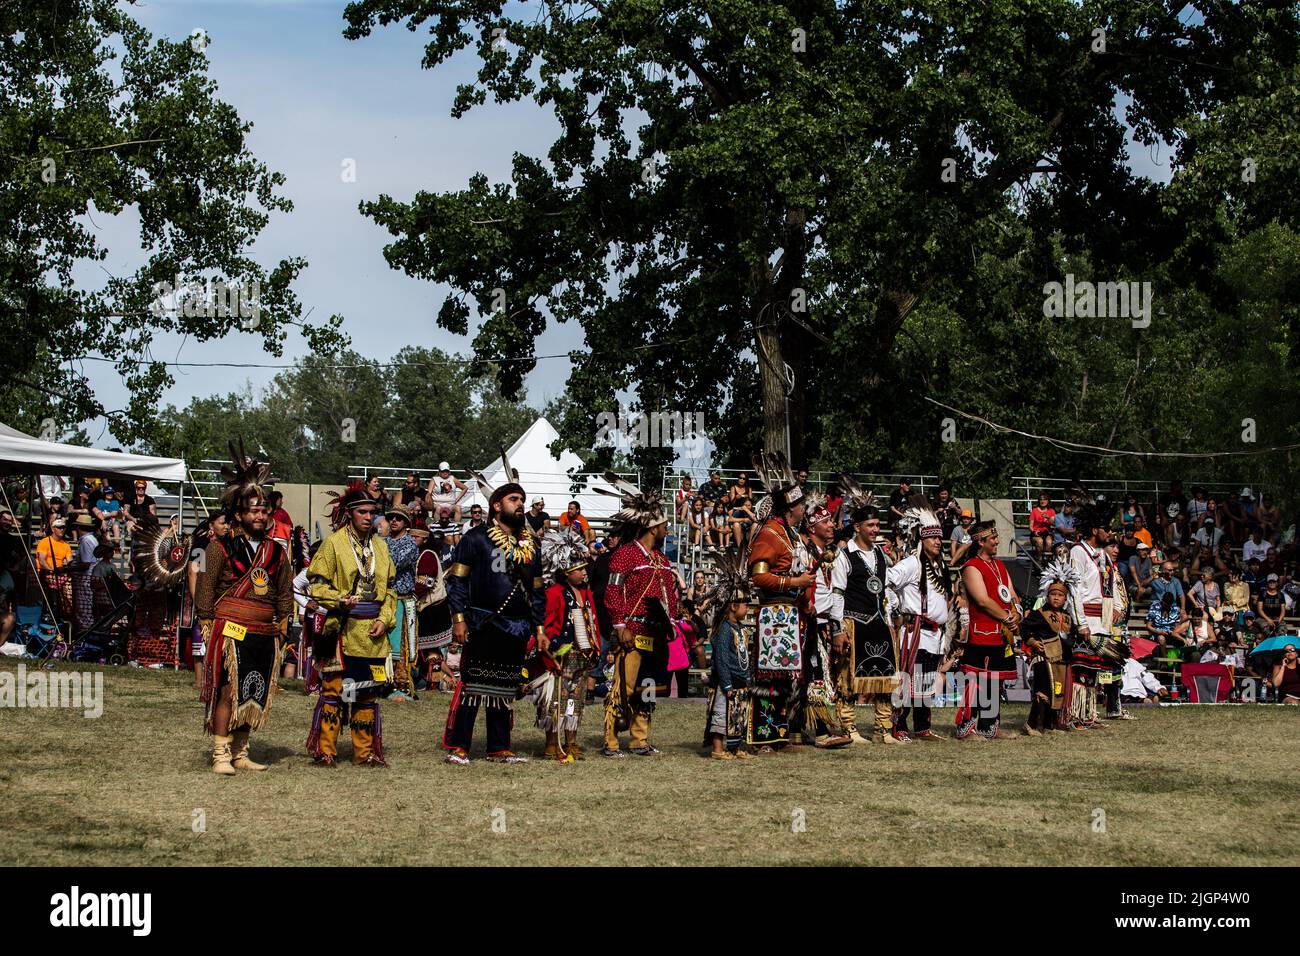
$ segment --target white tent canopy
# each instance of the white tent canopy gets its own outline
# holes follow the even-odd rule
[[[45,441],[27,436],[0,424],[0,472],[69,475],[88,477],[143,478],[156,481],[183,482],[187,476],[184,460],[137,455]]]
[[[506,450],[510,463],[520,476],[520,483],[526,491],[526,507],[537,497],[544,499],[547,512],[555,519],[565,511],[570,501],[578,501],[583,515],[595,518],[612,516],[620,507],[617,498],[593,492],[593,481],[588,478],[579,494],[570,493],[572,481],[567,472],[582,473],[583,461],[565,449],[558,458],[551,453],[549,445],[558,438],[558,433],[544,417],[540,417]],[[495,488],[506,481],[499,456],[480,472]],[[476,503],[486,507],[487,502],[473,483],[469,483],[472,491],[460,502],[466,520],[470,504]],[[609,487],[602,479],[595,479],[594,486]]]

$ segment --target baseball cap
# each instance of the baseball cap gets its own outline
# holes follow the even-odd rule
[[[439,513],[444,516],[452,514],[452,509],[448,506],[444,505],[439,508]]]
[[[1266,581],[1279,581],[1279,576],[1275,573],[1271,573],[1266,577]]]
[[[535,497],[530,504],[535,505],[541,504],[544,505],[544,499],[540,497]]]
[[[1137,550],[1150,550],[1150,546],[1144,542],[1139,541],[1137,545]]]
[[[441,461],[439,465],[439,471],[449,471],[450,467],[449,462],[445,461]]]
[[[973,511],[970,509],[962,509],[961,513],[961,517],[964,518],[969,517],[973,518]]]
[[[51,523],[51,527],[61,528],[66,527],[66,520],[62,518],[55,518]]]

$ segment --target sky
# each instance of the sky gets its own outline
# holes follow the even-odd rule
[[[252,251],[267,266],[283,258],[302,255],[310,263],[295,285],[306,313],[319,320],[338,312],[357,352],[384,361],[406,345],[432,346],[454,353],[469,353],[472,335],[458,336],[437,327],[435,317],[449,289],[390,269],[382,256],[388,233],[358,213],[358,202],[385,194],[407,202],[419,191],[461,190],[476,171],[495,182],[507,180],[514,151],[542,157],[557,131],[553,116],[530,103],[487,104],[456,120],[449,115],[457,84],[473,81],[478,58],[471,48],[433,71],[419,67],[428,29],[413,34],[400,24],[378,28],[367,38],[351,42],[342,38],[344,0],[143,0],[129,8],[136,20],[156,35],[178,40],[201,28],[209,38],[207,53],[219,96],[254,126],[247,139],[252,154],[288,179],[279,192],[294,201],[293,213],[275,213]],[[265,354],[255,336],[235,333],[218,342],[198,343],[176,335],[159,335],[152,355],[173,362],[289,362],[307,352],[303,339],[291,329],[282,359]],[[271,382],[276,369],[178,368],[163,403],[184,406],[194,397],[228,393],[250,383],[255,390]],[[95,225],[111,253],[103,268],[114,275],[129,272],[141,263],[135,219],[129,212],[119,217],[96,216]],[[539,408],[563,392],[571,363],[565,358],[540,361],[526,381],[528,402]],[[125,390],[110,363],[86,362],[83,367],[107,409],[125,405]],[[584,346],[580,327],[552,324],[537,343],[536,354],[561,353]],[[1140,147],[1130,149],[1134,172],[1167,180],[1169,150],[1157,154]],[[94,444],[113,445],[112,436],[95,426],[88,431]],[[356,182],[343,182],[343,161],[355,160]],[[104,278],[96,264],[81,276],[96,284]]]
[[[254,126],[247,140],[252,154],[288,179],[280,192],[295,203],[293,213],[274,213],[252,252],[264,264],[302,255],[309,263],[294,287],[314,320],[340,313],[355,350],[366,356],[385,360],[406,345],[430,346],[468,354],[473,333],[460,337],[438,327],[434,318],[449,289],[389,268],[382,255],[389,234],[357,211],[358,202],[385,194],[407,202],[419,191],[461,190],[479,170],[493,181],[508,179],[512,153],[545,154],[557,126],[549,113],[529,104],[487,105],[459,120],[449,117],[457,84],[473,81],[477,58],[471,49],[435,70],[420,69],[426,35],[390,25],[357,42],[343,39],[342,0],[146,0],[129,8],[135,19],[156,36],[178,40],[201,28],[208,36],[209,75],[218,83],[218,95]],[[307,351],[303,338],[291,329],[283,359],[262,352],[259,338],[237,332],[218,342],[199,343],[176,335],[158,336],[152,354],[169,362],[290,362]],[[192,397],[226,393],[250,382],[256,389],[273,379],[276,369],[179,368],[163,402],[183,407]],[[129,272],[141,263],[135,216],[94,217],[111,255],[103,266],[114,275]],[[536,408],[562,392],[569,370],[568,359],[543,360],[527,379],[528,399]],[[126,392],[110,364],[89,362],[84,366],[106,408],[123,407]],[[537,343],[537,354],[565,352],[583,345],[581,328],[554,324]],[[355,159],[356,182],[342,182],[342,163]],[[95,443],[111,444],[110,434]]]

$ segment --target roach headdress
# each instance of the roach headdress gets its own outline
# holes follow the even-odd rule
[[[229,442],[231,465],[222,465],[221,474],[225,480],[225,487],[219,499],[222,510],[233,513],[241,509],[248,501],[266,500],[263,486],[271,480],[271,467],[269,463],[260,463],[246,454],[242,435],[237,446],[233,440]]]
[[[548,530],[541,540],[541,554],[546,574],[551,577],[566,574],[587,564],[590,559],[590,551],[583,535],[571,526],[555,530]]]
[[[664,508],[662,494],[658,491],[643,491],[634,484],[612,472],[606,472],[603,477],[615,490],[595,488],[598,493],[619,498],[622,508],[612,519],[625,527],[640,529],[641,533],[669,521]],[[628,540],[620,535],[623,540]]]
[[[767,493],[767,497],[759,503],[757,515],[760,519],[765,519],[770,515],[782,515],[792,506],[800,502],[804,498],[802,489],[797,483],[790,465],[783,452],[757,452],[753,457],[753,462],[758,481]]]

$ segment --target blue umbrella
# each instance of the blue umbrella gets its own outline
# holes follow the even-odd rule
[[[1300,637],[1293,635],[1281,635],[1266,639],[1256,646],[1250,653],[1254,654],[1266,652],[1278,652],[1283,650],[1288,644],[1300,647]]]

